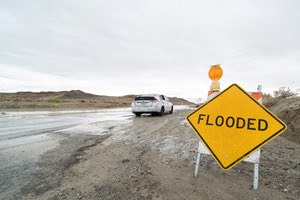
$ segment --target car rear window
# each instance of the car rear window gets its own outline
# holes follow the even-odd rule
[[[153,97],[137,97],[135,98],[136,102],[138,100],[153,100],[155,98]]]

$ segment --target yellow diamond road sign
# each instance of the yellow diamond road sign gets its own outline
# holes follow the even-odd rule
[[[259,103],[240,87],[236,84],[233,84],[218,95],[204,104],[186,117],[196,133],[205,144],[222,169],[226,170],[230,169],[252,153],[286,130],[286,125],[266,108]]]

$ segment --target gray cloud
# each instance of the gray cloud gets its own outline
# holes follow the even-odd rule
[[[168,95],[190,97],[205,96],[210,83],[207,74],[210,65],[221,63],[224,69],[224,77],[220,80],[224,88],[235,81],[248,90],[255,90],[257,84],[262,84],[268,93],[281,86],[288,86],[292,88],[299,88],[300,83],[297,77],[300,71],[300,28],[297,22],[300,17],[298,1],[193,1],[73,1],[69,0],[61,1],[48,1],[9,1],[0,3],[0,79],[2,91],[80,89],[101,94],[120,95],[130,93],[162,92]]]

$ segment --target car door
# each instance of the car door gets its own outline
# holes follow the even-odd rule
[[[167,109],[167,104],[164,96],[163,95],[159,95],[159,97],[164,107],[166,113]]]
[[[173,105],[173,104],[169,98],[167,97],[168,102],[170,110],[171,112]]]
[[[171,110],[171,103],[167,97],[163,95],[164,99],[165,109],[166,112],[170,112]]]

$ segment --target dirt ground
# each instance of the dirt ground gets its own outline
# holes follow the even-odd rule
[[[73,136],[63,140],[58,147],[44,154],[37,164],[35,171],[28,182],[22,186],[19,196],[25,199],[101,199],[109,200],[154,199],[190,200],[198,199],[256,199],[300,199],[300,145],[297,143],[280,136],[262,148],[262,154],[259,172],[259,190],[252,190],[253,164],[243,162],[229,171],[222,171],[212,157],[206,156],[202,160],[198,178],[193,176],[198,139],[184,119],[191,110],[181,110],[163,117],[145,116],[138,118],[133,117],[132,122],[111,127],[105,134],[96,136]]]

